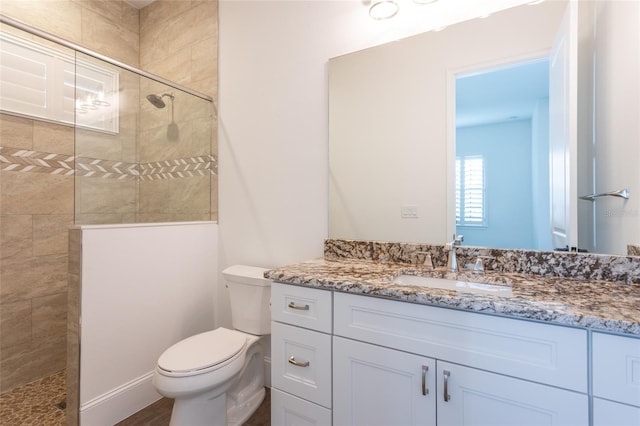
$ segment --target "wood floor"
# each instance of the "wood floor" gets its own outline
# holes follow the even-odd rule
[[[171,399],[164,398],[120,422],[115,426],[165,426],[169,425],[173,403]],[[263,402],[256,412],[252,416],[243,426],[270,426],[270,391],[267,387],[265,398]]]

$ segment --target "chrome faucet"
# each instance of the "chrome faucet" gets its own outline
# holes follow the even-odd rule
[[[459,268],[458,267],[457,257],[456,255],[455,246],[459,246],[464,240],[462,235],[456,236],[454,233],[453,237],[453,241],[445,244],[445,248],[448,252],[447,271],[450,272],[458,272]]]

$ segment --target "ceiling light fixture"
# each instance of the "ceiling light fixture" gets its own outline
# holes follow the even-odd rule
[[[369,12],[370,16],[374,19],[380,20],[385,19],[391,18],[398,12],[399,8],[398,4],[392,0],[373,0],[370,7]]]

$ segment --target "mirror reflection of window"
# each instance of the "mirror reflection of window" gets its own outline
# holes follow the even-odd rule
[[[510,64],[457,75],[456,83],[456,233],[465,235],[465,244],[473,246],[551,250],[550,240],[549,202],[535,202],[549,199],[549,157],[548,126],[549,64],[545,58]]]
[[[485,205],[485,191],[484,158],[481,156],[456,157],[456,225],[476,227],[481,226],[487,226],[487,221]]]

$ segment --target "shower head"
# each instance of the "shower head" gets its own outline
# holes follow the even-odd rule
[[[157,108],[164,108],[166,105],[162,98],[167,97],[168,97],[172,100],[174,99],[174,95],[173,95],[169,93],[165,93],[160,95],[156,94],[150,94],[146,96],[147,100],[153,105]]]

